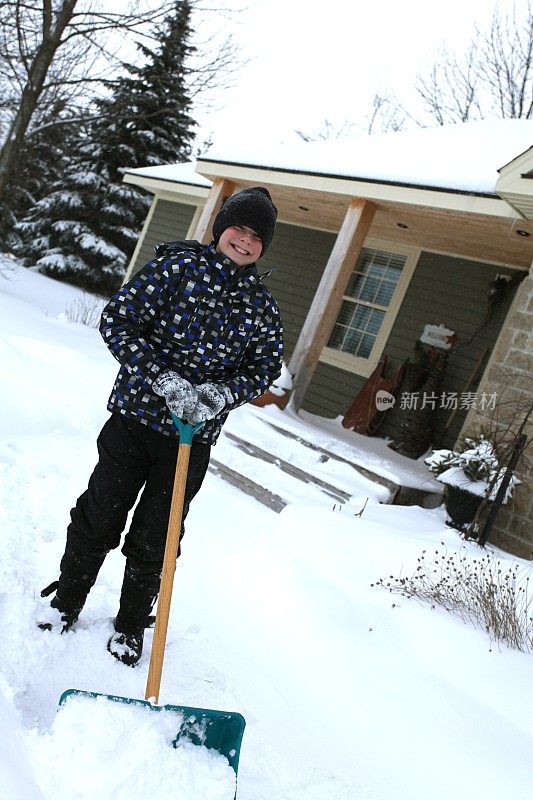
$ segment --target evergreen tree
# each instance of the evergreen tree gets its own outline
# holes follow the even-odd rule
[[[72,143],[72,134],[67,125],[57,125],[57,119],[61,117],[62,108],[60,104],[55,104],[39,121],[35,133],[28,137],[23,148],[17,172],[17,179],[11,185],[9,205],[3,207],[0,216],[0,241],[6,250],[17,250],[21,244],[16,228],[17,223],[26,216],[39,201],[48,194],[51,188],[63,175],[69,156],[69,150]]]
[[[139,44],[139,49],[144,59],[144,66],[124,65],[127,74],[108,86],[110,95],[96,102],[96,113],[93,119],[78,131],[77,152],[68,165],[61,180],[56,182],[47,196],[39,201],[16,229],[24,243],[19,252],[47,274],[104,294],[110,293],[120,284],[150,203],[150,197],[142,190],[122,182],[123,169],[185,161],[191,154],[194,122],[189,113],[191,104],[187,89],[187,60],[194,50],[189,44],[191,6],[189,0],[180,0],[157,32],[159,43],[155,50]]]

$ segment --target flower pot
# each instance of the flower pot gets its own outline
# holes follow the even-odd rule
[[[453,526],[459,529],[468,524],[473,520],[481,504],[485,498],[480,495],[474,494],[462,488],[447,484],[445,488],[444,497],[445,508],[452,522]]]
[[[282,390],[277,390],[282,392],[281,394],[275,393],[270,390],[268,390],[262,395],[250,401],[251,404],[259,407],[263,407],[267,405],[273,404],[277,406],[281,409],[285,409],[290,397],[290,391],[284,389]]]

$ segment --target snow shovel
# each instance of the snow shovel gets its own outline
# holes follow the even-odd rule
[[[153,640],[144,700],[74,689],[64,691],[59,700],[60,707],[72,696],[103,697],[115,702],[145,706],[154,711],[166,710],[177,714],[180,725],[172,745],[176,747],[179,740],[185,738],[189,741],[216,750],[226,757],[237,775],[241,742],[245,725],[245,719],[238,713],[176,705],[158,705],[160,687],[173,585],[176,557],[180,536],[186,483],[191,447],[194,435],[204,423],[193,426],[172,415],[173,421],[180,433],[180,439],[168,527]]]

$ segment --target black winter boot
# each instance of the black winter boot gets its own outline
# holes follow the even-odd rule
[[[107,648],[110,653],[118,660],[128,666],[135,667],[140,659],[142,654],[144,635],[144,629],[129,634],[115,631],[108,641]]]
[[[47,621],[42,621],[38,623],[38,627],[42,630],[51,631],[58,628],[60,633],[68,631],[76,622],[83,606],[83,602],[72,602],[68,603],[64,602],[60,604],[56,595],[50,602],[50,607],[56,609],[60,615],[59,624],[56,617],[52,622],[52,617]],[[59,581],[55,581],[41,591],[41,597],[47,597],[55,591],[57,592],[59,585]]]
[[[60,564],[61,573],[58,581],[54,582],[40,592],[42,597],[47,597],[55,591],[55,595],[50,602],[50,607],[59,611],[61,622],[61,633],[68,631],[75,623],[86,601],[89,592],[95,582],[106,555],[76,555],[67,546]],[[39,623],[39,627],[43,630],[52,630],[54,626],[51,621]]]
[[[145,629],[151,625],[151,613],[159,592],[161,569],[149,569],[128,557],[126,564],[121,594],[119,610],[115,622],[115,631],[108,642],[107,649],[116,659],[129,666],[135,666],[141,658]]]

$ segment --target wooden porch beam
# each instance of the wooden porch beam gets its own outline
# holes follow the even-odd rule
[[[235,187],[234,183],[222,178],[216,178],[213,183],[195,228],[193,238],[200,242],[207,243],[211,238],[212,225],[217,214],[225,198],[233,194]]]
[[[295,410],[299,410],[319,360],[320,354],[330,335],[342,304],[342,298],[359,254],[373,219],[376,208],[371,202],[355,198],[349,205],[304,324],[288,366],[289,372],[294,376],[291,403]]]

